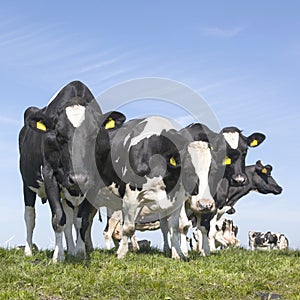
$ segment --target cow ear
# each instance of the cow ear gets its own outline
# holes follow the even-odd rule
[[[255,147],[259,145],[265,140],[266,136],[264,134],[260,133],[254,133],[252,134],[247,138],[247,142],[248,146],[253,147]]]
[[[126,118],[122,113],[116,111],[112,111],[103,115],[104,119],[102,123],[102,126],[107,130],[114,129],[118,128],[125,122]]]
[[[31,114],[26,117],[26,124],[32,129],[37,132],[41,133],[45,133],[50,131],[54,129],[54,125],[51,119],[43,113],[41,111],[37,111],[37,112]]]

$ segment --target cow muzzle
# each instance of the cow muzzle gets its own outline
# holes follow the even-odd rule
[[[247,181],[247,179],[246,175],[242,174],[237,174],[232,176],[232,181],[233,185],[238,186],[244,185]]]
[[[192,203],[191,208],[199,212],[210,212],[214,210],[215,210],[215,201],[212,199],[199,199],[192,197]]]
[[[85,193],[87,189],[88,180],[88,176],[83,174],[70,174],[67,176],[66,183],[66,187],[71,195],[74,196]]]

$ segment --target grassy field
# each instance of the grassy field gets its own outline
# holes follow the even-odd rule
[[[51,259],[52,251],[40,251],[35,253],[33,257],[24,257],[22,250],[13,249],[9,250],[0,248],[0,260],[1,264],[0,281],[0,299],[46,299],[50,300],[67,299],[161,299],[169,300],[174,299],[300,299],[300,250],[278,251],[251,251],[243,249],[233,249],[223,250],[206,258],[200,256],[196,253],[190,253],[190,262],[175,261],[166,257],[159,251],[155,249],[146,250],[135,253],[129,253],[125,259],[118,260],[114,251],[95,250],[91,253],[89,258],[83,261],[68,257],[64,263],[52,264]]]

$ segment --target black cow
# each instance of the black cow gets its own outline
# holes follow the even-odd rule
[[[55,232],[55,250],[53,256],[54,261],[64,261],[64,253],[62,243],[62,236],[66,221],[65,209],[77,207],[97,185],[97,171],[93,159],[96,140],[99,129],[106,126],[111,114],[102,115],[101,110],[90,90],[81,81],[75,81],[68,84],[57,93],[45,108],[41,109],[31,107],[26,110],[24,116],[24,126],[21,130],[19,136],[20,162],[20,169],[23,181],[23,186],[25,206],[25,219],[27,231],[25,254],[31,255],[33,229],[35,225],[35,207],[36,193],[44,201],[49,200],[52,215],[52,225]],[[74,243],[70,236],[71,230],[66,231],[68,251],[74,253]],[[62,207],[61,196],[69,205]],[[70,217],[69,225],[73,223],[73,216]]]
[[[266,194],[271,193],[278,196],[282,191],[282,187],[278,185],[274,178],[271,176],[272,166],[268,164],[264,166],[260,160],[255,163],[255,165],[247,166],[245,170],[248,179],[247,183],[243,186],[231,186],[229,189],[228,198],[225,203],[222,209],[218,209],[214,216],[209,218],[210,219],[205,219],[205,225],[209,230],[209,245],[211,251],[215,251],[215,245],[214,241],[215,231],[215,224],[221,217],[225,213],[232,214],[236,211],[233,206],[237,203],[237,201],[247,194],[252,191],[256,191],[262,194]]]

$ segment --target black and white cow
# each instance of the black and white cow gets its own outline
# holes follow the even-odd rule
[[[198,159],[198,152],[201,142],[195,141],[188,135],[176,131],[169,120],[159,117],[148,117],[150,118],[131,120],[124,124],[117,130],[109,132],[110,143],[105,145],[97,144],[96,159],[100,176],[107,187],[99,193],[97,200],[90,209],[107,206],[116,201],[110,199],[107,195],[107,190],[111,191],[113,196],[122,199],[123,224],[122,229],[122,242],[118,250],[118,257],[123,258],[128,250],[128,238],[132,237],[136,228],[135,224],[139,217],[148,215],[159,216],[165,240],[167,240],[166,236],[170,231],[173,258],[186,258],[180,249],[179,236],[179,216],[182,205],[187,195],[192,196],[198,208],[210,210],[214,207],[213,197],[203,197],[203,193],[199,193],[198,187],[203,183],[197,166],[194,162]],[[89,212],[87,207],[78,214],[82,218],[81,237],[85,236],[86,229],[89,225],[88,218]],[[83,253],[85,249],[83,241],[79,241],[83,244],[78,243],[79,252]],[[105,146],[111,149],[104,150]]]
[[[216,208],[221,209],[225,204],[228,197],[231,186],[244,186],[248,181],[247,175],[245,171],[245,160],[248,148],[249,147],[255,147],[259,145],[264,141],[265,137],[262,133],[254,133],[247,137],[236,127],[224,127],[218,134],[210,131],[208,135],[212,158],[211,159],[211,163],[208,180],[208,187],[216,203]],[[193,226],[197,227],[199,240],[198,250],[205,256],[209,255],[210,251],[209,247],[208,232],[208,226],[204,226],[213,218],[215,212],[204,212],[197,210],[187,201],[185,204],[185,211],[188,217],[194,220]],[[186,239],[187,230],[183,230],[182,235],[182,244],[183,246]]]
[[[246,166],[245,171],[248,179],[245,185],[241,186],[230,186],[229,189],[228,198],[225,203],[222,209],[218,209],[214,217],[209,220],[210,224],[205,223],[207,228],[209,225],[209,245],[211,251],[215,251],[214,239],[215,233],[215,225],[217,221],[225,213],[232,214],[236,211],[233,207],[237,202],[240,199],[251,191],[255,191],[262,194],[267,194],[271,193],[277,195],[281,193],[282,189],[271,175],[272,169],[273,169],[271,165],[264,165],[260,160],[254,165]]]
[[[68,223],[69,227],[66,233],[68,252],[74,253],[74,244],[70,227],[73,222],[73,208],[78,206],[97,183],[96,179],[97,171],[93,159],[96,140],[99,128],[108,122],[111,114],[102,115],[101,111],[90,90],[81,81],[73,81],[65,86],[53,97],[45,108],[41,109],[31,107],[26,110],[24,116],[24,126],[19,133],[20,171],[22,176],[25,207],[25,220],[27,231],[25,254],[32,255],[32,237],[35,224],[35,208],[36,194],[44,201],[48,200],[52,214],[52,225],[55,232],[55,250],[53,256],[53,261],[64,261],[64,252],[62,242],[62,236],[66,221],[66,214],[71,213]],[[64,207],[60,198],[66,199]]]
[[[234,225],[232,220],[227,218],[222,218],[217,221],[216,226],[215,234],[214,236],[216,244],[216,248],[220,246],[222,248],[233,247],[237,247],[240,245],[240,241],[237,239],[238,227]],[[189,243],[192,250],[198,250],[199,246],[199,238],[197,234],[197,230],[193,230],[191,238],[186,238]]]
[[[248,235],[249,237],[249,245],[251,249],[251,250],[260,249],[265,250],[280,249],[278,250],[287,249],[288,247],[288,240],[283,233],[275,233],[270,231],[266,232],[249,231]]]

